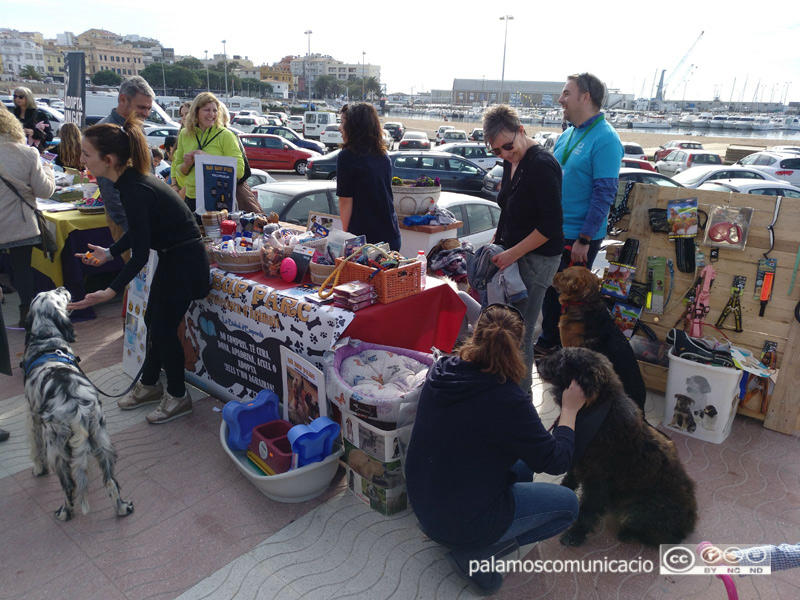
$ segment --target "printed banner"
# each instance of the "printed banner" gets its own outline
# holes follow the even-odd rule
[[[323,354],[331,348],[354,318],[354,313],[326,305],[317,305],[283,291],[259,284],[245,278],[214,268],[212,272],[212,290],[207,298],[192,303],[179,332],[184,347],[186,380],[224,401],[252,398],[261,390],[268,389],[283,397],[283,379],[281,365],[281,347],[288,348],[320,369],[324,369]]]
[[[64,57],[65,80],[64,113],[66,123],[75,123],[82,130],[85,126],[85,108],[86,96],[85,73],[85,52],[65,52]]]
[[[158,262],[158,256],[155,250],[150,250],[150,255],[146,265],[131,282],[127,288],[127,299],[125,323],[125,333],[123,345],[123,371],[132,378],[136,376],[144,361],[146,346],[146,327],[144,323],[144,313],[146,309],[150,288]]]
[[[209,154],[195,154],[195,167],[199,176],[196,179],[196,196],[198,200],[196,213],[201,214],[207,212],[226,209],[231,213],[235,207],[234,203],[237,179],[236,161],[235,157],[218,156]]]

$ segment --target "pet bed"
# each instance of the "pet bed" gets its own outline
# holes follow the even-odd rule
[[[417,399],[428,370],[433,361],[432,355],[406,349],[385,346],[353,340],[347,344],[336,349],[329,367],[326,371],[326,389],[330,401],[336,406],[384,428],[388,425],[393,429],[397,420],[401,402]]]

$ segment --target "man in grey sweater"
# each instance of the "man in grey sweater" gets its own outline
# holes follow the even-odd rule
[[[105,118],[101,120],[98,124],[110,123],[122,126],[130,115],[134,113],[144,120],[150,115],[155,94],[152,88],[142,76],[133,76],[123,81],[119,90],[118,106]],[[128,228],[127,219],[118,193],[113,182],[106,178],[98,177],[97,182],[106,210],[106,219],[114,241],[118,240]],[[123,258],[127,263],[129,252],[125,252]]]

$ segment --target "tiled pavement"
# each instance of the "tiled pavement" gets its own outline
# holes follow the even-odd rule
[[[25,404],[20,371],[15,368],[15,376],[2,378],[0,426],[12,431],[12,439],[0,445],[0,599],[196,599],[469,598],[474,596],[449,569],[443,549],[423,536],[410,512],[387,518],[373,512],[346,491],[341,472],[323,497],[301,504],[280,504],[263,497],[239,474],[218,445],[219,403],[194,389],[194,415],[162,426],[150,426],[143,420],[148,408],[122,413],[113,400],[103,399],[108,426],[120,456],[116,469],[124,498],[135,501],[135,514],[117,519],[95,468],[90,489],[91,512],[64,524],[52,515],[61,502],[61,490],[55,477],[33,478],[25,435]],[[670,432],[697,487],[701,511],[698,527],[689,542],[709,540],[733,543],[800,541],[800,440],[763,429],[753,421],[737,417],[731,437],[722,445],[708,444]],[[569,574],[508,574],[498,598],[725,599],[723,584],[708,576],[663,577],[653,574]],[[119,303],[98,308],[98,319],[78,324],[76,349],[93,381],[108,391],[122,390],[129,383],[119,364],[122,333]],[[657,551],[619,542],[605,524],[581,549],[564,548],[555,539],[521,549],[528,559],[658,559]],[[800,570],[737,580],[740,598],[800,599]],[[536,386],[537,405],[544,420],[552,421],[557,413],[540,386]],[[658,422],[663,398],[653,394],[648,400],[650,422]],[[22,350],[23,332],[9,331],[13,359]],[[7,325],[17,322],[10,302],[2,305]]]

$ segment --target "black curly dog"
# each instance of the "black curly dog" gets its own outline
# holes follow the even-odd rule
[[[580,507],[578,519],[560,538],[564,545],[580,546],[606,512],[610,512],[619,524],[618,539],[624,542],[638,542],[650,546],[679,543],[693,531],[697,520],[697,506],[694,483],[685,472],[672,442],[668,437],[646,423],[636,405],[626,394],[610,362],[605,356],[584,348],[565,348],[541,360],[537,370],[543,380],[555,386],[555,398],[560,407],[563,392],[575,379],[587,397],[587,405],[579,411],[576,429],[576,448],[581,443],[581,413],[600,410],[605,403],[610,403],[605,417],[583,453],[574,460],[562,483],[573,490],[580,488]]]

